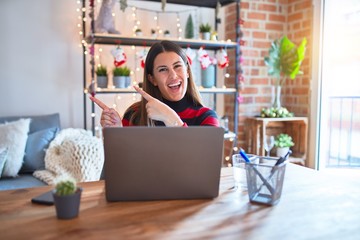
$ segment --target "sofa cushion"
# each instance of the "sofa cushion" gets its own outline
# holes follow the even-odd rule
[[[7,158],[5,164],[3,171],[3,176],[12,177],[16,177],[22,165],[25,151],[26,143],[29,131],[30,119],[19,119],[21,120],[0,124],[0,144],[8,148]]]
[[[45,169],[45,164],[44,160],[45,156],[45,151],[48,147],[50,143],[55,137],[60,128],[54,127],[34,132],[28,135],[28,137],[25,151],[24,162],[22,167],[19,173],[32,173],[36,170],[41,170]]]
[[[0,178],[1,178],[4,166],[6,161],[8,150],[8,148],[4,146],[0,146]]]
[[[0,123],[3,123],[17,120],[21,118],[29,118],[31,119],[30,128],[29,132],[30,134],[37,131],[46,129],[54,127],[58,127],[60,130],[60,118],[59,113],[53,113],[55,114],[39,115],[34,115],[16,116],[4,117],[0,117]]]

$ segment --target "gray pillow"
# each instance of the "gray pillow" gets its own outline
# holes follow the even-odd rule
[[[45,169],[45,164],[44,160],[45,156],[45,151],[48,147],[50,143],[55,137],[59,130],[57,127],[53,127],[35,132],[28,135],[25,152],[24,161],[23,165],[19,173],[32,173],[36,170],[41,170]]]
[[[6,161],[8,150],[8,148],[6,147],[0,146],[0,178],[1,178],[4,166]]]
[[[21,118],[31,118],[30,128],[29,133],[31,133],[50,128],[55,127],[61,128],[60,125],[60,117],[59,113],[56,113],[52,114],[42,115],[22,116],[21,116],[0,117],[0,123],[9,122],[17,120]]]

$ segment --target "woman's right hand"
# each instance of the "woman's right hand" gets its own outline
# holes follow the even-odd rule
[[[120,116],[116,110],[112,108],[109,108],[108,106],[98,99],[92,96],[89,96],[90,100],[94,102],[97,105],[103,110],[101,116],[100,123],[102,127],[115,127],[122,126],[122,121]]]

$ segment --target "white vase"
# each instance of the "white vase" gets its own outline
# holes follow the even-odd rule
[[[272,89],[272,107],[277,108],[281,108],[281,86],[273,86]]]

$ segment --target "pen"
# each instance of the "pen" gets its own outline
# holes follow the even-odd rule
[[[244,150],[241,148],[240,149],[240,153],[239,151],[240,154],[247,163],[250,163],[250,161]]]

